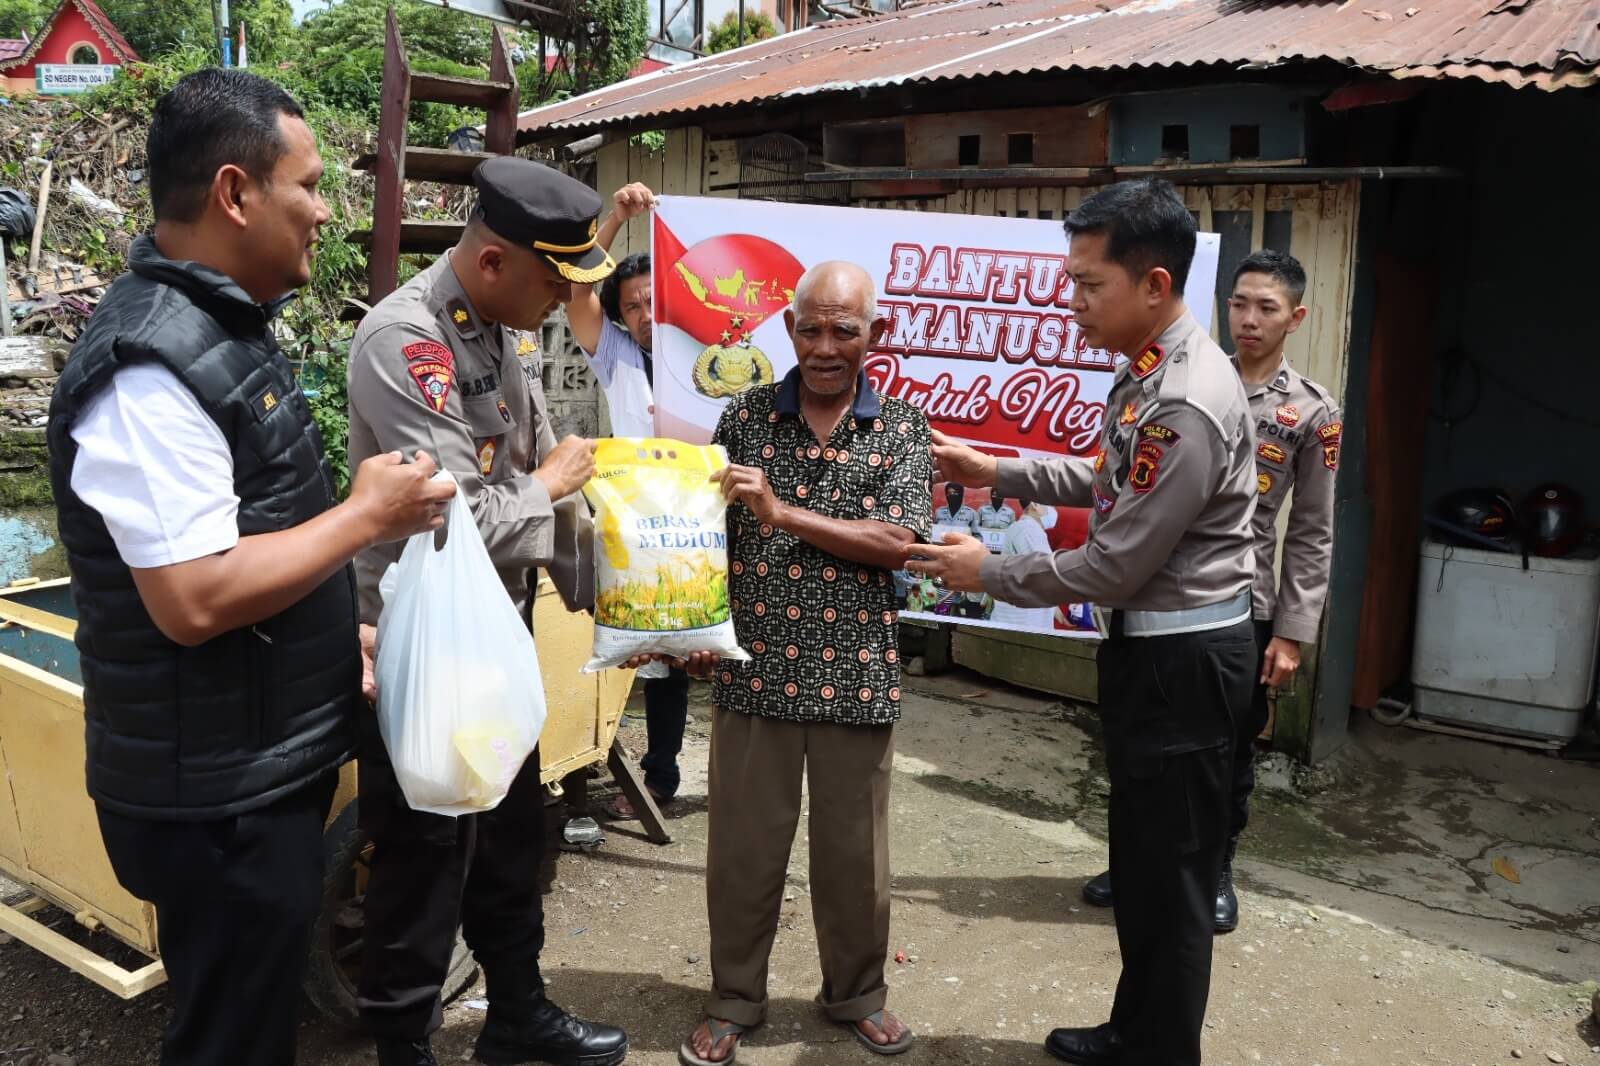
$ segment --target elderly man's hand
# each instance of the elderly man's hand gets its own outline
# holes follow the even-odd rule
[[[940,580],[948,590],[975,593],[984,591],[981,578],[981,566],[990,554],[982,542],[967,535],[947,533],[941,545],[915,544],[906,548],[907,560],[904,567],[910,572]]]
[[[376,627],[370,625],[362,624],[358,627],[359,641],[363,667],[362,682],[362,694],[368,701],[375,702],[377,695],[374,670],[375,660]]]
[[[712,474],[710,480],[720,484],[723,496],[729,502],[742,502],[749,508],[757,520],[767,525],[780,526],[785,506],[776,497],[764,471],[757,468],[738,465],[731,465]]]
[[[997,460],[993,457],[956,442],[938,430],[934,430],[932,434],[933,444],[930,449],[934,464],[934,482],[947,481],[974,488],[993,487],[996,479]]]
[[[623,668],[637,670],[653,662],[664,662],[674,669],[684,669],[692,676],[703,679],[710,677],[720,657],[716,652],[692,652],[686,659],[666,655],[656,654],[636,655],[623,664]]]
[[[613,195],[613,215],[620,224],[642,214],[655,206],[655,197],[652,191],[642,183],[635,182],[621,188]]]

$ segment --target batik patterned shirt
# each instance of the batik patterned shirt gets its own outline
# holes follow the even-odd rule
[[[748,507],[736,503],[729,509],[731,606],[740,644],[753,658],[748,664],[724,660],[715,673],[715,700],[724,709],[794,721],[871,725],[893,724],[901,711],[896,598],[890,571],[850,562],[816,548],[790,533],[757,521]],[[763,469],[778,501],[839,519],[879,521],[907,528],[925,541],[931,518],[931,431],[922,413],[903,401],[878,396],[861,376],[855,402],[825,443],[817,440],[800,410],[798,370],[779,384],[752,388],[728,403],[712,441],[726,448],[733,463]]]

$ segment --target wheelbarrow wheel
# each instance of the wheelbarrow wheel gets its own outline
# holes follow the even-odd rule
[[[364,900],[371,843],[358,826],[358,800],[352,800],[324,831],[325,878],[323,907],[318,919],[303,987],[308,998],[323,1018],[352,1026],[359,1023],[356,989],[360,971],[364,925]],[[449,1002],[469,987],[478,973],[475,960],[459,933],[442,990],[443,1001]]]

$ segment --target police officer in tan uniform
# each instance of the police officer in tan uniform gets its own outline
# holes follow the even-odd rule
[[[1248,816],[1248,798],[1254,786],[1254,744],[1269,718],[1268,691],[1284,687],[1299,667],[1301,644],[1316,641],[1331,563],[1334,488],[1342,427],[1341,416],[1329,392],[1291,368],[1283,355],[1286,339],[1304,320],[1308,310],[1302,303],[1307,278],[1299,262],[1285,253],[1265,249],[1246,258],[1237,269],[1229,305],[1230,331],[1236,346],[1235,363],[1245,386],[1257,437],[1256,464],[1259,497],[1254,522],[1256,570],[1253,597],[1256,638],[1263,660],[1247,727],[1236,755],[1230,834],[1216,897],[1215,928],[1220,933],[1238,928],[1239,912],[1232,876],[1232,861]],[[1276,518],[1292,487],[1294,492],[1285,535],[1281,585],[1275,581],[1274,568],[1278,544]],[[1100,907],[1113,905],[1109,871],[1089,880],[1082,893],[1087,901]]]
[[[527,160],[504,156],[482,163],[474,175],[479,202],[459,244],[368,313],[353,339],[349,364],[350,462],[386,451],[424,449],[455,477],[509,596],[529,619],[537,569],[546,570],[572,611],[592,606],[592,525],[578,491],[594,470],[594,442],[571,436],[557,443],[542,390],[535,330],[557,303],[571,300],[573,283],[592,284],[612,271],[612,260],[594,244],[600,197],[578,181]],[[440,998],[459,924],[487,979],[489,1011],[475,1054],[489,1065],[529,1062],[610,1066],[624,1060],[628,1044],[622,1030],[575,1019],[546,999],[537,963],[544,937],[538,872],[545,840],[538,751],[527,760],[503,803],[490,813],[452,818],[412,811],[403,799],[372,715],[367,717],[359,758],[360,822],[373,841],[365,915],[365,943],[358,997],[363,1023],[377,1040],[380,1066],[434,1066],[428,1037],[442,1022]],[[377,583],[402,544],[358,556],[356,566],[363,623],[374,624],[381,606]]]
[[[975,540],[950,535],[943,546],[914,545],[908,567],[962,590],[981,588],[997,599],[1029,607],[1084,601],[1096,603],[1104,638],[1098,654],[1100,705],[1111,790],[1110,828],[1116,923],[1123,965],[1110,1022],[1094,1028],[1056,1029],[1045,1043],[1051,1055],[1086,1066],[1193,1066],[1200,1062],[1200,1039],[1209,987],[1214,897],[1227,837],[1234,754],[1247,718],[1257,659],[1251,625],[1252,519],[1256,502],[1255,441],[1244,391],[1227,358],[1184,307],[1181,294],[1196,246],[1195,224],[1171,185],[1157,179],[1115,184],[1086,201],[1067,218],[1073,314],[1089,345],[1130,353],[1112,383],[1100,453],[1094,459],[998,460],[936,436],[937,476],[1049,504],[1093,507],[1087,542],[1078,550],[993,557]]]

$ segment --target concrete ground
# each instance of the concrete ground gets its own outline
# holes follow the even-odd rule
[[[1600,958],[1600,769],[1471,741],[1361,723],[1326,772],[1299,775],[1270,767],[1239,866],[1244,919],[1239,932],[1218,939],[1205,1051],[1207,1063],[1420,1064],[1600,1063],[1600,1037],[1588,1015]],[[960,674],[914,680],[898,735],[893,810],[894,919],[890,1001],[920,1036],[903,1064],[1047,1063],[1039,1044],[1052,1026],[1103,1021],[1114,989],[1118,958],[1110,914],[1081,903],[1081,884],[1103,867],[1105,782],[1092,712]],[[699,685],[683,758],[684,792],[670,812],[674,843],[656,848],[631,823],[609,826],[605,847],[590,856],[562,856],[555,893],[547,899],[546,969],[553,998],[577,1012],[625,1026],[631,1037],[630,1063],[668,1066],[709,987],[703,885],[708,709]],[[26,1049],[64,1054],[80,1065],[150,1063],[166,1006],[161,991],[124,1005],[20,945],[0,946],[0,1066],[26,1061]],[[878,1061],[818,1013],[811,1001],[819,982],[807,888],[808,854],[802,822],[772,966],[770,1022],[746,1039],[739,1061],[756,1066],[834,1066]],[[304,1028],[301,1059],[310,1066],[347,1066],[374,1061],[364,1041],[314,1022]],[[436,1043],[441,1063],[466,1062],[481,1019],[481,983],[451,1006]],[[625,727],[626,742],[642,750],[642,721]],[[1520,884],[1493,872],[1495,859],[1510,860]]]

